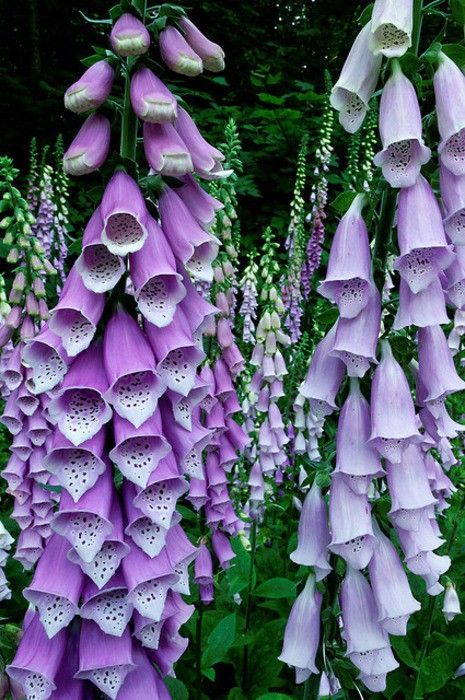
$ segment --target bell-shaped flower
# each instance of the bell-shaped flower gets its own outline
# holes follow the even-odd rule
[[[23,346],[22,353],[23,360],[32,370],[32,374],[27,380],[28,390],[35,394],[39,394],[50,391],[60,383],[67,372],[70,361],[64,349],[60,338],[45,325],[37,336],[29,341]],[[17,345],[20,352],[21,352],[21,346]]]
[[[433,82],[435,97],[438,128],[441,139],[438,150],[442,164],[456,176],[465,175],[465,151],[464,147],[465,133],[465,77],[459,66],[441,51],[439,57],[439,64],[434,76]]]
[[[345,365],[339,358],[332,356],[331,352],[334,346],[337,324],[335,324],[327,334],[317,345],[312,356],[306,378],[299,388],[301,395],[309,400],[312,413],[319,418],[332,413],[337,407],[335,400],[345,372]]]
[[[325,280],[319,285],[318,292],[323,296],[331,300],[338,306],[341,317],[346,318],[355,318],[367,304],[373,289],[370,250],[367,228],[362,217],[362,210],[364,202],[364,195],[357,195],[346,213],[340,221],[332,242]]]
[[[446,587],[444,598],[442,611],[444,615],[446,622],[452,621],[456,616],[461,614],[460,601],[456,591],[455,586],[450,582]]]
[[[133,15],[129,13],[123,13],[115,23],[110,34],[110,41],[113,51],[119,55],[124,57],[141,55],[147,52],[150,46],[150,34],[142,22]]]
[[[375,447],[382,456],[397,464],[401,461],[403,450],[413,442],[419,442],[420,436],[416,422],[414,406],[409,384],[401,367],[394,357],[388,341],[382,341],[382,359],[375,371],[373,376],[371,392],[371,418],[372,430],[370,439]]]
[[[84,619],[81,624],[79,644],[79,668],[74,678],[90,681],[100,692],[115,700],[128,674],[135,669],[132,654],[132,643],[129,628],[125,630],[121,637],[112,636],[109,638],[94,621]]]
[[[368,566],[371,584],[378,611],[378,619],[384,630],[390,634],[405,636],[407,623],[410,615],[419,610],[422,606],[412,595],[407,576],[405,572],[396,549],[380,529],[377,523],[373,520],[373,529],[378,541]]]
[[[330,550],[344,558],[349,565],[358,569],[365,568],[370,560],[376,543],[376,539],[373,534],[370,506],[366,494],[357,494],[347,485],[346,481],[341,473],[335,473],[332,478],[329,501],[329,510],[330,526],[332,537],[329,547]]]
[[[465,388],[465,383],[457,373],[451,353],[447,344],[447,340],[441,327],[437,325],[420,329],[418,335],[419,378],[422,386],[420,398],[422,405],[441,401],[450,394],[461,391]]]
[[[294,602],[285,629],[283,645],[279,660],[295,668],[298,682],[303,682],[313,673],[318,675],[319,672],[315,664],[315,658],[318,650],[320,639],[320,614],[322,599],[321,593],[315,590],[315,576],[309,575],[303,589]]]
[[[191,47],[181,33],[173,26],[167,26],[160,34],[159,40],[161,57],[168,68],[177,73],[187,76],[194,77],[202,73],[203,69],[202,59]]]
[[[162,228],[168,242],[175,256],[196,279],[209,282],[213,279],[212,263],[217,255],[219,243],[216,238],[204,231],[191,215],[187,208],[175,191],[166,187],[159,200],[159,206]]]
[[[181,178],[183,185],[175,190],[184,203],[192,215],[204,228],[208,229],[215,220],[216,213],[224,207],[223,203],[213,197],[201,187],[192,175],[188,174]]]
[[[315,480],[312,487],[307,494],[303,503],[299,521],[297,547],[290,555],[290,559],[298,564],[314,567],[316,580],[319,581],[325,578],[331,570],[329,562],[329,554],[328,547],[330,539],[326,506],[320,489]]]
[[[233,171],[224,171],[222,167],[224,156],[220,151],[212,146],[204,139],[195,123],[186,110],[179,106],[175,127],[184,144],[185,144],[191,156],[195,172],[204,179],[211,180],[226,177]]]
[[[394,268],[398,270],[402,278],[406,280],[412,292],[417,293],[424,289],[436,279],[438,273],[448,267],[454,258],[452,248],[447,244],[440,210],[433,191],[431,187],[424,177],[420,175],[412,187],[401,189],[399,196],[397,214],[397,231],[400,256],[394,263]]]
[[[403,56],[412,44],[413,16],[413,0],[376,0],[374,4],[371,21],[370,47],[375,55],[381,54],[389,58]]]
[[[125,265],[122,258],[110,252],[108,248],[102,241],[102,234],[104,226],[100,208],[97,208],[90,219],[84,231],[82,243],[82,252],[76,261],[75,266],[79,273],[86,288],[92,292],[99,294],[112,290],[125,271]]]
[[[66,555],[69,548],[69,542],[63,537],[54,533],[49,540],[39,561],[32,581],[28,587],[24,589],[23,595],[38,611],[42,625],[50,639],[55,636],[58,632],[69,625],[78,611],[78,605],[84,581],[84,577],[80,568],[68,560]]]
[[[120,637],[124,632],[131,618],[133,608],[128,599],[128,590],[121,572],[117,572],[104,586],[99,588],[88,578],[82,593],[82,602],[80,610],[81,619],[93,620],[106,635]]]
[[[428,286],[420,291],[413,293],[406,279],[400,278],[399,301],[399,307],[394,321],[393,328],[397,330],[414,325],[421,328],[432,325],[449,323],[449,319],[447,314],[444,294],[442,286],[437,275]]]
[[[114,71],[111,65],[105,60],[99,60],[88,68],[79,79],[68,88],[65,93],[64,100],[65,107],[71,111],[79,114],[96,109],[104,103],[108,97],[112,88],[114,76]]]
[[[23,634],[14,658],[11,664],[5,667],[10,679],[20,687],[24,697],[47,700],[56,688],[55,682],[64,656],[67,644],[67,632],[64,628],[54,636],[52,640],[48,638],[37,613],[27,613],[23,628]]]
[[[403,452],[402,465],[386,463],[388,489],[391,499],[391,508],[389,512],[391,519],[397,527],[407,530],[416,530],[420,527],[424,510],[429,513],[433,511],[436,500],[431,492],[423,456],[418,446],[411,445]]]
[[[0,418],[0,422],[5,426],[12,435],[17,435],[22,430],[24,421],[19,407],[17,406],[16,401],[18,394],[18,389],[9,395],[2,414]]]
[[[132,653],[135,669],[127,677],[118,695],[118,700],[138,700],[141,698],[156,698],[160,700],[170,700],[170,697],[164,684],[153,664],[149,660],[144,650],[138,646],[134,644]]]
[[[184,16],[180,20],[180,26],[189,45],[201,59],[204,68],[209,71],[214,72],[220,72],[225,69],[224,52],[219,45],[208,39],[188,18]]]
[[[128,556],[123,559],[122,568],[129,591],[129,598],[137,611],[142,615],[156,621],[161,619],[168,589],[172,587],[178,580],[178,576],[174,572],[165,549],[152,559],[137,547],[132,547]]]
[[[451,242],[458,246],[465,245],[465,175],[455,175],[441,163],[440,168],[440,186],[441,196],[445,214],[444,225],[445,230]]]
[[[62,434],[76,446],[92,438],[111,417],[112,411],[104,396],[108,388],[103,361],[103,349],[100,342],[91,345],[88,349],[81,353],[71,366],[63,381],[60,389],[49,403],[47,409],[50,421],[57,425]]]
[[[369,21],[357,36],[342,69],[341,73],[331,92],[330,98],[331,104],[339,113],[339,120],[344,129],[350,133],[356,132],[362,124],[368,109],[369,102],[376,88],[382,61],[382,55],[373,55],[369,47],[371,32],[371,25]]]
[[[455,258],[451,265],[445,270],[445,289],[448,301],[459,310],[465,309],[465,246],[459,245],[455,247]],[[435,323],[439,325],[442,322],[438,320]],[[449,323],[448,319],[443,323]]]
[[[191,156],[187,147],[172,124],[167,123],[163,124],[152,124],[145,122],[143,127],[144,143],[144,150],[147,161],[153,170],[165,176],[178,177],[186,174],[192,172],[194,168]]]
[[[148,341],[138,324],[123,308],[118,307],[106,327],[104,338],[104,364],[109,386],[105,396],[108,401],[119,415],[129,421],[138,429],[154,412],[157,406],[158,399],[164,391],[164,386],[155,372],[155,360]]]
[[[180,475],[172,451],[161,460],[150,476],[146,487],[138,492],[134,499],[134,506],[155,523],[166,529],[170,527],[175,512],[177,500],[187,489],[187,481]]]
[[[353,378],[350,384],[350,392],[341,410],[337,431],[336,447],[336,462],[335,473],[339,473],[348,486],[357,494],[366,494],[373,478],[384,475],[379,455],[369,441],[371,430],[370,407],[361,392],[358,380]]]
[[[386,674],[399,666],[392,653],[388,635],[378,620],[378,611],[374,595],[366,578],[361,572],[349,566],[341,587],[340,600],[343,622],[343,636],[347,644],[347,655],[354,664],[361,672],[360,679],[370,688],[377,679],[381,692],[385,687]]]
[[[191,543],[180,524],[174,524],[169,530],[167,534],[165,548],[174,571],[178,576],[178,580],[172,586],[173,591],[186,595],[190,595],[189,582],[189,574],[188,570],[189,564],[198,556],[198,549]]]
[[[421,166],[428,162],[431,156],[431,150],[424,145],[422,134],[422,122],[420,110],[414,87],[410,81],[403,74],[399,63],[395,60],[392,74],[384,86],[380,103],[379,126],[383,149],[374,158],[375,165],[382,167],[383,175],[392,187],[409,187],[414,185],[419,175]]]
[[[103,223],[103,228],[101,241],[113,255],[124,255],[141,249],[147,237],[147,224],[148,214],[143,196],[135,181],[126,173],[118,170],[109,181],[105,190],[100,207]]]
[[[125,529],[125,534],[132,539],[133,543],[143,552],[152,559],[158,556],[163,549],[165,544],[168,529],[160,525],[144,514],[135,504],[135,500],[137,496],[137,490],[135,486],[129,482],[124,482],[123,489],[124,502],[127,525]],[[178,515],[175,513],[171,520],[173,523],[178,521]]]
[[[229,539],[226,535],[219,530],[214,530],[212,536],[212,547],[222,569],[225,570],[229,568],[233,559],[234,559],[236,555],[232,549]]]
[[[176,118],[177,112],[177,102],[174,96],[160,79],[147,67],[142,67],[136,71],[131,80],[130,92],[131,104],[134,111],[139,118],[147,122],[158,124],[171,122]]]
[[[184,474],[190,477],[200,479],[204,478],[202,452],[211,440],[211,431],[202,426],[197,416],[194,417],[192,423],[192,430],[186,430],[174,421],[169,404],[165,401],[162,408],[163,429],[166,436],[172,446],[175,456]]]
[[[374,288],[366,305],[355,318],[340,318],[337,324],[335,342],[331,354],[343,361],[346,366],[348,377],[363,377],[370,367],[370,362],[376,363],[376,348],[380,331],[381,315],[381,299],[378,291]]]
[[[106,117],[97,113],[94,113],[86,119],[84,123],[63,157],[63,171],[69,175],[78,176],[89,174],[99,169],[106,160],[110,146],[111,132],[110,122]]]
[[[199,548],[199,553],[195,560],[195,573],[194,580],[197,585],[204,585],[213,584],[213,567],[211,554],[206,544],[202,543]]]

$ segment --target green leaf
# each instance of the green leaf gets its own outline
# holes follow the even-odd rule
[[[266,693],[260,696],[257,700],[290,700],[292,696],[290,696],[286,694],[272,692],[270,693]]]
[[[207,669],[225,658],[227,653],[234,642],[236,631],[236,613],[232,613],[220,621],[209,635],[206,648],[202,656],[202,668]]]
[[[452,677],[458,666],[462,663],[465,656],[465,639],[462,639],[459,643],[447,644],[442,645],[433,650],[425,659],[421,668],[420,681],[420,692],[425,693],[431,693],[436,691],[443,687]]]
[[[284,598],[291,598],[295,597],[296,591],[296,584],[288,579],[279,577],[270,579],[259,585],[255,591],[255,596],[275,599]]]
[[[450,0],[450,6],[453,18],[458,24],[463,25],[465,24],[465,0]]]
[[[391,639],[391,644],[397,656],[403,663],[411,668],[416,669],[417,667],[414,656],[413,656],[406,638],[393,636]]]
[[[164,680],[170,694],[171,700],[188,700],[189,696],[188,690],[184,684],[178,679],[167,676]]]
[[[358,18],[358,24],[365,26],[367,23],[371,18],[374,5],[374,3],[370,3],[362,12]]]
[[[443,52],[450,58],[463,70],[465,67],[465,46],[458,44],[444,44],[442,47]]]
[[[344,214],[348,210],[353,201],[356,196],[356,193],[352,191],[347,191],[339,194],[331,203],[331,207],[335,209],[337,213]]]

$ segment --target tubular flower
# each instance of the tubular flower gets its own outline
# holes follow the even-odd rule
[[[150,36],[148,31],[142,22],[129,13],[124,13],[116,22],[112,29],[110,36],[110,42],[113,49],[119,56],[137,56],[146,53],[150,46]]]
[[[105,102],[111,91],[114,78],[114,71],[110,64],[104,60],[96,62],[85,71],[81,78],[70,86],[65,93],[64,99],[65,107],[71,111],[80,114],[98,108]]]
[[[86,175],[93,172],[101,167],[105,161],[109,152],[111,132],[110,128],[110,124],[107,118],[96,113],[87,118],[80,130],[66,152],[63,157],[63,165],[65,173],[76,176]]]
[[[465,124],[463,115],[465,104],[465,77],[457,65],[441,51],[439,57],[439,65],[433,81],[436,103],[436,108],[438,127],[441,139],[438,150],[440,155],[441,163],[456,176],[465,175],[465,160],[463,152],[463,141],[465,137]]]
[[[375,55],[381,54],[389,58],[402,56],[410,47],[412,43],[413,15],[413,0],[376,0],[373,10],[370,29],[370,47]]]

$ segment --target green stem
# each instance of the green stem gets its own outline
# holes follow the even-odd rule
[[[199,600],[197,608],[198,614],[196,625],[196,700],[201,700],[202,696],[202,631],[203,609],[203,604],[199,596]]]
[[[255,562],[257,534],[257,523],[254,519],[251,530],[251,545],[250,562],[248,579],[247,596],[245,620],[244,635],[247,636],[250,627],[252,603],[252,598],[253,578]],[[243,651],[242,680],[242,689],[245,694],[248,686],[248,673],[249,651],[249,645],[247,639]]]
[[[412,44],[412,52],[418,55],[421,31],[423,19],[423,0],[414,0],[413,13],[413,21]]]
[[[318,700],[319,696],[319,692],[320,676],[316,674],[311,674],[307,680],[305,681],[304,688],[303,700]]]
[[[374,279],[377,287],[382,292],[385,280],[385,275],[386,261],[393,228],[397,199],[397,191],[393,189],[386,182],[382,197],[382,201],[380,215],[376,233],[373,254],[376,265],[376,269],[374,273]]]
[[[138,121],[136,116],[132,109],[130,97],[130,76],[129,59],[127,59],[125,66],[125,82],[124,99],[121,129],[120,156],[131,160],[135,160],[137,139]]]

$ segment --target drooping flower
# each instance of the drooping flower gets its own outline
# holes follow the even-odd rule
[[[433,83],[435,95],[438,126],[441,142],[438,149],[440,155],[441,163],[455,175],[459,176],[465,174],[465,159],[463,151],[463,140],[465,136],[465,123],[464,119],[465,99],[465,76],[457,65],[445,53],[439,52],[439,65],[434,76]]]
[[[181,33],[174,26],[167,26],[160,34],[160,53],[165,64],[172,70],[177,73],[188,76],[194,77],[202,73],[203,69],[203,63],[201,58],[187,42]]]
[[[370,47],[375,55],[381,54],[389,58],[402,56],[410,47],[412,43],[413,17],[413,0],[376,0],[373,9],[370,30]]]
[[[115,22],[110,35],[110,42],[113,49],[117,54],[124,57],[129,56],[137,56],[146,53],[150,46],[150,36],[148,31],[142,22],[130,13],[125,13]]]
[[[211,41],[206,37],[202,33],[187,17],[182,17],[180,21],[180,26],[184,34],[189,45],[201,59],[204,68],[209,71],[214,72],[220,72],[225,69],[224,52],[219,45]]]
[[[64,99],[65,107],[73,112],[80,114],[98,108],[105,102],[111,91],[114,78],[114,71],[110,64],[104,60],[100,60],[95,63],[84,72],[80,79],[71,85],[65,93]]]
[[[159,124],[173,121],[177,115],[177,100],[160,79],[147,67],[141,67],[134,75],[131,80],[131,100],[132,108],[139,118],[147,122]]]
[[[66,174],[77,176],[82,176],[93,172],[101,167],[105,161],[109,152],[111,133],[110,124],[108,120],[105,116],[95,113],[87,118],[73,141],[63,156],[63,167]]]

